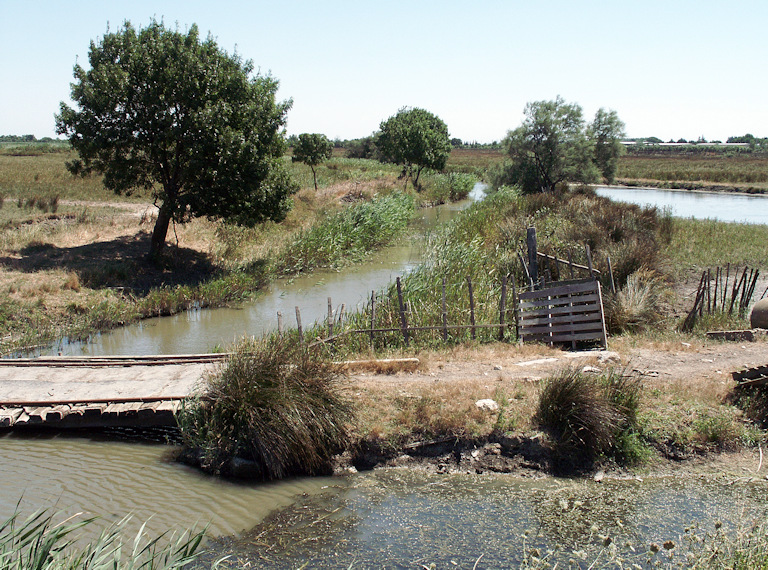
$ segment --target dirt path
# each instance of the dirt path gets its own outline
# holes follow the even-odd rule
[[[660,344],[646,343],[639,346],[627,346],[618,341],[607,351],[583,352],[574,353],[541,347],[520,347],[501,345],[471,349],[460,349],[449,354],[418,354],[422,363],[416,372],[385,375],[370,373],[357,373],[352,375],[353,380],[363,385],[370,383],[400,387],[435,382],[461,383],[486,378],[534,382],[564,367],[594,366],[600,368],[620,366],[636,371],[655,384],[677,383],[692,384],[701,381],[730,386],[732,372],[748,367],[768,364],[768,337],[760,335],[755,342],[726,342],[668,343]]]

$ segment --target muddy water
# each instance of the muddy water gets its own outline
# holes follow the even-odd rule
[[[297,494],[314,494],[329,484],[330,479],[295,479],[273,484],[234,484],[209,477],[173,461],[170,456],[173,447],[163,443],[140,440],[125,431],[119,434],[95,436],[52,434],[21,435],[7,433],[0,436],[0,522],[5,520],[15,511],[18,502],[23,514],[47,507],[67,516],[82,512],[100,516],[105,526],[131,514],[136,528],[147,520],[150,533],[159,535],[169,529],[182,529],[197,524],[199,529],[207,523],[213,536],[232,534],[251,528],[273,510],[290,505]]]
[[[527,553],[569,567],[602,566],[610,560],[622,562],[624,568],[636,563],[643,567],[655,560],[661,563],[684,561],[686,553],[696,549],[692,536],[713,535],[717,521],[723,522],[722,533],[732,533],[737,524],[748,526],[764,519],[768,509],[764,499],[768,484],[765,480],[735,483],[733,478],[698,477],[594,482],[557,479],[526,480],[507,475],[434,475],[398,469],[360,475],[314,496],[303,498],[271,517],[238,540],[213,546],[217,553],[233,554],[232,567],[295,568],[299,567],[426,568],[501,568],[518,567]],[[662,548],[658,555],[649,550],[653,542]],[[672,548],[665,550],[662,545],[670,539]]]

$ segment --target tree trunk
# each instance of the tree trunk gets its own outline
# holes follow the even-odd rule
[[[152,233],[150,251],[148,255],[150,260],[157,260],[161,254],[165,245],[165,242],[171,218],[170,214],[166,209],[161,207]]]
[[[316,192],[317,192],[318,188],[316,179],[316,175],[315,170],[313,165],[310,165],[311,170],[313,174],[314,187]]]

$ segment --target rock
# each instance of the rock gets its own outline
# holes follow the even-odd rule
[[[480,409],[483,410],[494,412],[499,410],[499,404],[492,399],[483,399],[476,401],[475,405]]]
[[[494,365],[493,369],[496,370],[502,370],[502,366],[500,365]]]
[[[605,472],[601,470],[595,474],[593,479],[594,479],[595,482],[600,482],[604,479],[605,475]]]
[[[584,366],[581,370],[582,373],[586,373],[599,374],[602,372],[599,368],[591,366]]]
[[[502,447],[500,443],[489,443],[484,446],[485,453],[492,455],[501,455]]]
[[[768,329],[768,296],[758,301],[753,307],[750,316],[751,328],[759,328]]]
[[[621,364],[621,359],[618,353],[611,351],[604,351],[599,353],[598,357],[598,362],[605,364]]]

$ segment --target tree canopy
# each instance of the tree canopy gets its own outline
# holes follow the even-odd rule
[[[90,70],[75,64],[71,96],[77,109],[62,102],[56,120],[57,133],[66,135],[80,158],[67,165],[72,174],[102,173],[105,186],[121,194],[144,188],[152,193],[159,210],[151,241],[150,256],[155,257],[162,251],[170,221],[184,222],[197,215],[247,225],[284,218],[291,205],[290,195],[298,190],[282,164],[285,116],[292,101],[276,102],[277,79],[253,73],[253,63],[222,51],[211,36],[202,42],[195,24],[185,33],[165,28],[164,24],[153,20],[146,28],[137,30],[127,21],[120,30],[91,43],[88,56]]]
[[[304,133],[299,135],[293,150],[292,162],[301,162],[310,166],[313,176],[315,191],[318,189],[315,167],[331,157],[333,150],[333,144],[324,134],[312,134]]]
[[[403,174],[406,180],[411,179],[415,188],[419,188],[418,181],[420,174],[424,168],[443,170],[451,150],[451,144],[447,126],[439,117],[423,109],[403,107],[395,115],[380,124],[380,131],[376,139],[376,144],[384,160],[403,166]]]
[[[610,184],[614,182],[619,157],[623,154],[624,150],[621,140],[625,135],[625,126],[615,111],[600,108],[597,112],[593,121],[588,128],[587,134],[594,145],[594,163],[600,171],[606,183]]]
[[[559,185],[570,181],[586,183],[595,181],[598,173],[593,161],[594,145],[585,132],[580,105],[567,103],[559,96],[554,101],[539,101],[528,103],[525,108],[525,117],[521,126],[509,132],[503,143],[511,161],[496,177],[493,185],[518,184],[525,193],[544,192],[554,192]]]

